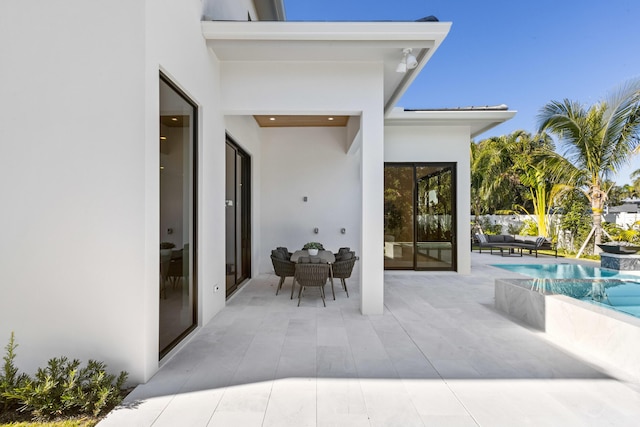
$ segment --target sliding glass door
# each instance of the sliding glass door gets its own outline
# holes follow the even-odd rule
[[[250,277],[251,265],[250,246],[250,157],[231,140],[227,137],[226,154],[226,189],[225,193],[226,237],[226,293],[227,297],[231,295],[243,281]]]
[[[395,165],[391,166],[385,165],[384,176],[385,185],[384,190],[384,252],[385,268],[394,269],[414,269],[414,240],[415,232],[414,209],[414,167],[407,165]]]
[[[195,234],[196,216],[195,182],[197,111],[195,104],[165,77],[161,75],[160,84],[160,110],[159,114],[160,136],[159,147],[160,169],[159,173],[160,207],[160,297],[159,320],[159,350],[161,359],[168,352],[196,326],[196,289],[195,264],[196,256]]]
[[[456,270],[455,245],[455,165],[446,163],[422,163],[398,164],[386,163],[384,174],[385,181],[384,192],[384,217],[385,221],[384,242],[385,269],[430,270]]]

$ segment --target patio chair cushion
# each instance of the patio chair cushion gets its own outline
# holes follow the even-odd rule
[[[347,260],[351,259],[355,257],[355,252],[351,251],[348,252],[340,253],[335,256],[335,258],[336,262],[341,261]]]
[[[271,255],[275,258],[283,260],[287,260],[287,257],[280,251],[276,249],[271,251]]]
[[[287,247],[277,247],[276,250],[281,251],[285,258],[284,259],[290,260],[291,257],[291,253],[289,252]]]

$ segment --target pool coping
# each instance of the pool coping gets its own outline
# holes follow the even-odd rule
[[[544,332],[554,341],[572,351],[576,351],[590,359],[594,358],[609,364],[635,379],[640,381],[640,319],[627,314],[562,295],[542,292],[532,288],[530,279],[502,279],[495,279],[494,291],[496,309],[528,325]],[[529,281],[529,286],[524,284]]]

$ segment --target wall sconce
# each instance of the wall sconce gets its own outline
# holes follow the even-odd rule
[[[403,49],[403,55],[402,59],[396,68],[396,72],[405,73],[407,70],[416,68],[418,64],[416,57],[412,53],[412,48],[407,48]]]
[[[308,197],[306,196],[304,196],[303,199],[304,202],[307,202],[308,201]]]
[[[341,228],[340,230],[341,234],[346,234],[346,228]]]
[[[313,229],[313,232],[316,234],[320,233],[319,232],[319,230],[317,227]]]

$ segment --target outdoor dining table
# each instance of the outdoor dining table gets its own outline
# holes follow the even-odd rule
[[[318,251],[318,255],[314,256],[309,255],[308,250],[296,250],[291,256],[290,260],[296,264],[300,258],[305,257],[317,257],[321,260],[329,264],[329,268],[331,285],[333,298],[335,301],[335,294],[333,282],[333,272],[332,265],[335,261],[335,255],[331,251],[323,250]],[[293,298],[293,294],[295,285],[295,276],[294,278],[294,282],[291,293],[291,298]]]
[[[335,258],[334,254],[330,251],[324,250],[320,250],[316,256],[318,257],[323,261],[331,264],[335,262]],[[291,256],[290,260],[293,262],[298,262],[299,258],[304,257],[311,257],[307,250],[296,250]]]

